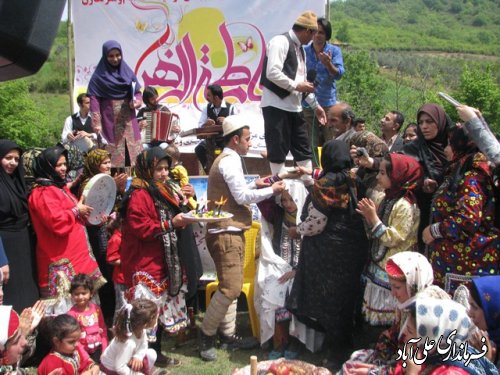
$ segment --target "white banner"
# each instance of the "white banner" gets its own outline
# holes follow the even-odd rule
[[[253,113],[256,119],[252,131],[255,135],[254,148],[265,146],[263,139],[263,124],[259,107],[261,95],[259,83],[266,43],[272,36],[288,31],[297,17],[306,10],[312,10],[319,16],[323,16],[325,11],[325,0],[137,0],[71,0],[72,4],[72,17],[74,25],[75,55],[75,95],[86,90],[89,80],[102,54],[102,43],[111,39],[118,41],[122,47],[123,60],[134,70],[142,87],[150,85],[156,87],[160,93],[160,101],[180,116],[182,129],[187,130],[197,126],[201,111],[206,103],[204,93],[206,85],[215,83],[221,85],[224,91],[224,99],[237,106],[237,111]],[[192,141],[182,139],[184,146]]]

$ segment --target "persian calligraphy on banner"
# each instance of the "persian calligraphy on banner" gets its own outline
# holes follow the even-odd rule
[[[320,16],[324,15],[325,0],[118,0],[73,0],[72,15],[74,24],[75,56],[75,96],[80,92],[84,92],[101,54],[101,46],[106,40],[113,39],[121,43],[123,50],[123,58],[134,70],[142,86],[152,85],[158,88],[161,102],[165,103],[181,117],[181,125],[184,131],[196,126],[202,109],[206,103],[204,93],[206,85],[214,83],[221,85],[224,90],[224,99],[236,105],[239,112],[249,111],[258,114],[261,94],[259,83],[266,43],[271,37],[289,30],[297,16],[306,10],[312,10]]]

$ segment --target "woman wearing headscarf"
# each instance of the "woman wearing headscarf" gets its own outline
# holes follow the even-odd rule
[[[183,217],[179,205],[179,200],[167,181],[171,159],[159,146],[144,150],[137,158],[135,167],[136,177],[132,181],[131,186],[125,197],[121,213],[123,218],[122,235],[121,264],[127,290],[126,295],[128,299],[146,298],[153,301],[158,305],[160,313],[159,320],[162,328],[158,328],[156,342],[152,346],[158,354],[156,365],[178,365],[178,360],[166,357],[161,352],[161,335],[162,329],[170,333],[175,333],[186,327],[189,322],[186,309],[187,280],[185,266],[180,256],[179,242],[182,230],[189,222]]]
[[[470,290],[470,302],[469,315],[476,326],[480,331],[480,336],[484,336],[484,331],[486,331],[491,345],[496,349],[488,351],[488,358],[499,367],[500,363],[500,276],[483,276],[485,277],[473,278]]]
[[[112,269],[106,260],[108,237],[106,225],[107,218],[103,218],[103,223],[96,225],[86,223],[86,229],[92,250],[103,276],[108,280],[112,280]],[[100,149],[93,149],[86,154],[83,165],[83,172],[80,177],[81,181],[78,185],[78,191],[77,198],[80,199],[90,179],[99,174],[103,173],[109,175],[111,171],[111,156],[108,151]],[[99,294],[101,305],[105,318],[110,318],[114,312],[114,289],[112,283],[108,283],[99,290]]]
[[[355,210],[358,200],[364,197],[364,189],[359,182],[349,171],[352,165],[349,148],[345,142],[334,140],[324,144],[321,161],[325,173],[316,183],[304,206],[302,221],[290,234],[293,238],[296,233],[303,236],[301,251],[292,289],[286,307],[301,320],[313,328],[323,329],[326,333],[327,344],[333,361],[343,361],[352,345],[353,314],[356,301],[360,293],[360,275],[366,260],[368,244],[361,216]]]
[[[417,252],[409,251],[403,251],[389,257],[384,268],[388,275],[392,294],[396,299],[395,320],[389,329],[383,331],[375,345],[374,349],[361,349],[352,353],[350,360],[343,365],[342,372],[348,374],[366,375],[370,372],[378,374],[390,374],[395,366],[398,348],[404,345],[404,333],[409,315],[406,307],[414,303],[418,296],[450,300],[449,295],[443,290],[433,284],[433,269],[425,256]]]
[[[449,142],[446,151],[450,164],[445,174],[445,180],[436,192],[432,201],[431,210],[431,225],[425,228],[423,232],[423,240],[429,247],[430,260],[434,270],[435,283],[452,293],[459,284],[469,281],[475,276],[495,275],[500,273],[500,229],[495,226],[495,200],[492,173],[486,158],[469,138],[462,127],[454,127],[450,132]]]
[[[443,374],[470,375],[498,375],[498,371],[492,362],[485,357],[483,348],[477,349],[469,344],[473,329],[473,325],[464,306],[454,301],[418,296],[414,304],[410,307],[411,313],[405,334],[407,341],[413,338],[418,340],[415,347],[408,343],[401,347],[402,355],[394,370],[393,375],[414,374],[438,375]]]
[[[112,155],[111,160],[113,167],[121,167],[133,165],[137,156],[142,149],[140,132],[135,113],[135,109],[139,108],[142,104],[140,88],[137,78],[132,70],[122,59],[122,49],[120,44],[112,39],[102,45],[102,56],[89,82],[88,91],[90,98],[90,110],[92,114],[92,125],[96,133],[100,133],[107,142],[106,149]]]
[[[32,239],[29,228],[30,224],[29,219],[27,191],[24,178],[24,169],[21,162],[22,150],[16,143],[5,139],[0,141],[0,158],[2,166],[0,170],[0,235],[9,264],[10,278],[4,285],[4,300],[6,304],[12,305],[19,311],[32,305],[38,298],[39,294],[36,281],[36,269]]]
[[[92,209],[79,201],[69,190],[66,185],[67,161],[67,152],[63,147],[57,146],[46,149],[36,157],[34,165],[35,183],[28,200],[29,210],[37,238],[36,255],[38,270],[38,284],[43,298],[56,302],[56,297],[68,297],[69,283],[76,274],[84,273],[90,276],[94,281],[95,290],[99,289],[105,282],[89,247],[85,230],[85,221]],[[62,306],[59,313],[64,313],[69,306]]]
[[[260,321],[260,341],[262,345],[273,337],[274,349],[269,355],[269,359],[275,359],[281,356],[285,356],[289,359],[297,354],[292,349],[289,333],[290,312],[284,307],[285,297],[291,287],[301,248],[301,240],[289,236],[288,228],[297,226],[301,221],[300,215],[308,193],[302,180],[285,179],[286,189],[280,196],[272,197],[257,204],[262,214],[261,222],[262,228],[262,234],[261,253],[258,259],[258,265],[256,278],[257,284],[254,294],[259,302],[255,303]],[[299,337],[307,345],[303,337]]]
[[[416,192],[417,200],[421,213],[421,219],[419,229],[419,239],[423,229],[429,224],[430,204],[432,195],[443,180],[443,175],[447,165],[447,159],[444,150],[448,142],[448,132],[453,124],[443,108],[437,104],[431,103],[426,103],[417,111],[417,138],[416,140],[404,145],[402,153],[415,157],[421,164],[424,172],[424,179],[422,189]],[[420,248],[423,252],[424,246],[423,242],[419,242]]]

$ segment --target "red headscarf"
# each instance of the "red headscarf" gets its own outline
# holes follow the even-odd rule
[[[389,176],[391,183],[391,188],[386,190],[385,189],[386,199],[394,199],[401,195],[411,203],[415,203],[415,198],[413,192],[417,187],[423,176],[423,171],[419,162],[414,158],[408,155],[393,153],[388,154],[392,166],[392,170]]]
[[[6,344],[15,334],[19,326],[19,317],[16,312],[12,308],[12,306],[0,306],[0,365],[5,365],[6,357]]]

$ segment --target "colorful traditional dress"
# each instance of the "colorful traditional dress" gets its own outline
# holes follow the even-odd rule
[[[468,281],[474,276],[483,276],[500,274],[500,229],[495,226],[495,202],[491,172],[486,159],[482,153],[469,153],[452,163],[446,176],[445,180],[436,193],[432,202],[431,223],[431,232],[435,239],[429,246],[431,263],[435,274],[435,283],[452,293],[459,284]]]
[[[61,155],[66,156],[67,151],[60,147],[54,147],[44,150],[35,160],[35,174],[37,178],[33,189],[29,197],[29,210],[37,238],[36,255],[38,270],[38,282],[43,298],[55,299],[58,295],[62,294],[69,298],[69,284],[75,274],[84,273],[90,276],[94,281],[96,290],[105,283],[88,243],[84,223],[79,217],[77,207],[78,200],[74,197],[66,186],[65,181],[61,180],[53,168]]]
[[[127,165],[134,165],[136,157],[142,149],[141,137],[139,128],[136,118],[135,110],[130,108],[130,101],[134,99],[141,100],[140,85],[131,68],[123,61],[116,67],[112,66],[107,60],[108,53],[114,49],[118,49],[123,57],[122,48],[118,42],[111,40],[104,43],[102,49],[102,56],[89,82],[88,91],[90,98],[90,110],[92,114],[92,127],[101,129],[101,134],[107,142],[106,149],[112,154],[111,161],[113,167],[123,167]]]
[[[422,169],[417,160],[409,156],[398,154],[389,154],[391,168],[388,169],[388,176],[391,181],[391,188],[386,190],[385,197],[378,207],[378,217],[382,220],[371,228],[372,243],[371,248],[371,259],[365,273],[367,282],[364,293],[363,312],[366,320],[372,325],[389,325],[393,323],[397,302],[391,293],[388,274],[385,270],[386,261],[393,255],[403,251],[417,251],[417,235],[420,218],[420,212],[416,204],[416,200],[413,193],[422,177]]]
[[[378,366],[372,370],[374,374],[388,374],[392,372],[394,367],[399,345],[404,345],[404,339],[403,334],[406,324],[407,319],[409,315],[406,308],[414,302],[417,294],[434,298],[451,299],[443,290],[436,286],[432,285],[433,281],[433,271],[429,262],[425,256],[417,252],[408,251],[404,251],[391,256],[386,263],[386,271],[392,278],[406,282],[406,287],[407,293],[410,297],[406,302],[396,304],[395,319],[391,327],[382,333],[375,345],[375,349],[361,349],[352,353],[350,358],[342,368],[342,373],[345,373],[345,368],[350,364],[358,362],[373,364]]]
[[[347,144],[342,141],[334,140],[324,144],[321,161],[325,174],[316,183],[304,206],[302,223],[297,227],[297,232],[303,236],[301,251],[292,289],[286,305],[290,311],[313,328],[318,327],[324,329],[330,347],[336,354],[340,355],[350,348],[355,304],[361,293],[360,278],[368,250],[368,243],[361,218],[355,211],[357,200],[364,196],[361,185],[348,172],[352,163]]]
[[[0,236],[10,268],[10,281],[3,285],[4,297],[4,304],[13,306],[17,311],[21,311],[25,308],[32,306],[39,296],[36,278],[36,268],[33,239],[29,222],[27,191],[24,179],[24,169],[20,158],[19,164],[15,171],[10,175],[0,166]],[[21,157],[22,151],[16,143],[8,140],[0,140],[0,161],[12,150],[18,150]]]
[[[107,329],[101,309],[97,304],[90,302],[88,307],[83,311],[79,310],[75,305],[70,309],[67,314],[74,317],[80,325],[82,334],[80,342],[87,352],[91,354],[99,350],[104,351],[108,344]]]
[[[38,367],[37,371],[38,375],[47,375],[51,372],[61,367],[63,375],[74,375],[81,374],[91,368],[89,367],[95,366],[95,364],[86,352],[81,344],[78,343],[75,352],[70,356],[53,351],[48,354],[42,361]]]
[[[140,298],[145,298],[153,301],[158,305],[160,313],[160,321],[167,332],[174,333],[187,326],[189,321],[186,308],[185,297],[187,290],[187,282],[179,254],[178,230],[174,228],[172,221],[173,217],[180,212],[178,201],[166,184],[153,180],[153,173],[156,165],[163,159],[171,160],[159,146],[143,151],[137,159],[136,170],[137,177],[132,182],[128,195],[124,200],[121,259],[125,283],[128,289],[126,294],[129,300]]]

